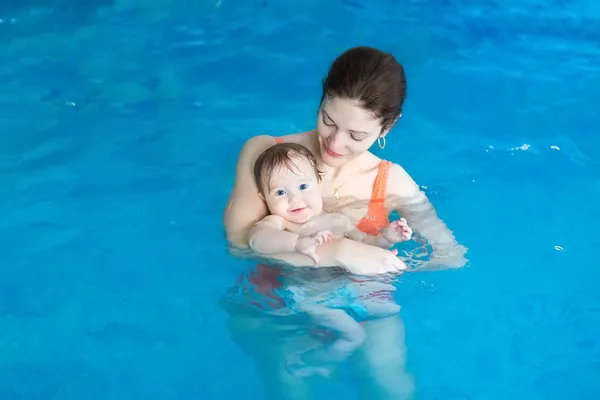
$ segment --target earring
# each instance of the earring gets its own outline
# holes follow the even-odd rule
[[[384,149],[386,145],[386,140],[385,136],[379,136],[377,140],[378,144],[381,149]]]

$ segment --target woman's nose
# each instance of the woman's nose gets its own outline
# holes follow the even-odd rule
[[[330,135],[328,142],[328,146],[331,150],[335,152],[339,152],[341,150],[342,144],[342,133],[337,127],[334,132]]]

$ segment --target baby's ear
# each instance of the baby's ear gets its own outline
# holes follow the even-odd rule
[[[259,190],[257,193],[259,197],[260,198],[262,199],[260,200],[266,201],[266,200],[262,192],[262,191]]]

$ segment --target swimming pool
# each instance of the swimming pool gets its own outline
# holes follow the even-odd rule
[[[408,96],[403,120],[390,136],[385,150],[375,152],[402,164],[424,189],[460,242],[469,247],[469,265],[461,270],[407,274],[395,284],[406,330],[407,368],[414,377],[417,399],[597,399],[600,395],[600,294],[593,247],[599,243],[594,227],[598,219],[600,146],[596,108],[600,100],[600,7],[589,1],[406,2],[345,0],[320,4],[315,1],[247,1],[125,0],[88,2],[85,8],[66,0],[44,7],[34,0],[21,7],[0,8],[0,125],[0,211],[0,399],[207,399],[264,399],[264,388],[253,363],[231,339],[220,297],[252,263],[227,256],[221,223],[222,210],[231,187],[237,153],[248,136],[264,133],[277,134],[313,128],[321,79],[333,57],[352,45],[368,44],[393,52],[407,69]],[[316,381],[316,399],[357,398],[350,377]]]

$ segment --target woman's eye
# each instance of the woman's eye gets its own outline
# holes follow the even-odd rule
[[[299,188],[301,189],[299,190],[306,190],[308,188],[308,184],[301,184]]]
[[[324,124],[327,126],[332,127],[336,125],[324,115],[323,115],[322,119]]]

